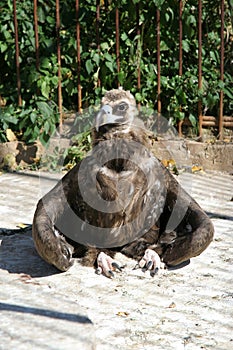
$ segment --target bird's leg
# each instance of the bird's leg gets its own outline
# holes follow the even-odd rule
[[[98,265],[96,272],[98,274],[102,274],[110,278],[114,277],[114,275],[113,271],[117,271],[117,270],[121,272],[122,271],[122,267],[113,259],[108,255],[103,252],[100,252],[97,258],[97,267]]]
[[[137,268],[141,268],[145,271],[149,270],[151,272],[151,276],[153,276],[161,269],[165,269],[165,265],[161,260],[159,256],[154,250],[150,249],[146,249],[144,255],[140,261],[136,264],[135,269]]]

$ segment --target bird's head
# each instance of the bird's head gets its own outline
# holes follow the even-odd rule
[[[129,124],[133,124],[133,122],[137,116],[138,112],[135,99],[131,93],[122,89],[114,89],[107,92],[102,99],[101,108],[96,117],[95,122],[95,128],[98,133],[100,127],[113,124],[114,125],[121,124],[119,125]]]

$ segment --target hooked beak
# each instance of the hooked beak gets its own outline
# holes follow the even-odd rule
[[[104,105],[100,110],[97,115],[95,121],[95,128],[97,132],[99,131],[99,127],[103,125],[110,124],[114,124],[118,123],[123,119],[121,118],[123,117],[112,114],[112,107],[108,105]]]

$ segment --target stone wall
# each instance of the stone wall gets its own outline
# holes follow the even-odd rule
[[[172,159],[175,161],[178,168],[186,167],[190,167],[194,165],[202,166],[204,170],[212,170],[229,172],[233,172],[233,143],[215,142],[217,143],[203,143],[185,139],[165,140],[162,139],[154,142],[153,151],[159,159]],[[26,145],[22,142],[14,141],[0,144],[0,168],[7,168],[15,171],[19,167],[24,167],[33,163],[45,154],[45,148],[38,142],[31,145]],[[65,148],[69,146],[69,140],[65,139],[58,139],[59,146],[56,141],[53,145],[54,147],[58,146],[61,148]],[[48,149],[46,152],[51,154],[52,150]]]

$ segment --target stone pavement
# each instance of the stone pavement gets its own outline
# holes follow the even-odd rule
[[[207,250],[200,256],[192,259],[191,264],[182,269],[161,273],[153,278],[139,270],[132,271],[135,262],[120,255],[116,257],[121,263],[127,262],[126,268],[113,279],[108,279],[103,276],[97,276],[92,268],[82,267],[76,262],[72,268],[65,273],[60,273],[40,259],[35,251],[30,231],[11,235],[1,235],[0,240],[0,311],[1,315],[0,350],[15,349],[55,349],[140,350],[198,350],[202,349],[231,350],[233,346],[233,278],[232,274],[233,254],[232,240],[233,232],[233,176],[225,173],[212,172],[191,174],[186,172],[178,176],[178,179],[208,213],[212,218],[216,231],[214,240]],[[60,175],[29,173],[2,173],[0,177],[0,229],[16,229],[19,223],[31,224],[37,201],[45,193],[54,186]]]

